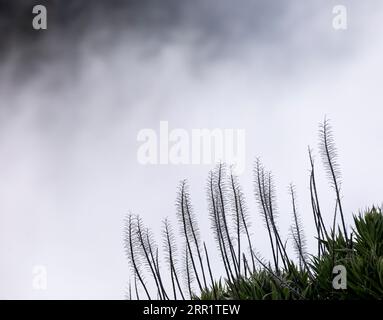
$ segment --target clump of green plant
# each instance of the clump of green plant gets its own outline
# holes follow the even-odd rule
[[[170,278],[171,288],[165,288],[159,260],[159,250],[151,232],[143,223],[139,216],[130,214],[126,220],[124,241],[133,276],[133,285],[136,299],[140,299],[140,292],[144,292],[144,299],[332,299],[383,299],[383,218],[382,209],[374,207],[354,217],[354,227],[347,231],[341,197],[341,176],[337,160],[337,155],[331,128],[326,118],[319,130],[319,147],[324,166],[336,197],[333,223],[329,229],[324,222],[316,182],[315,167],[311,149],[309,149],[310,171],[310,197],[314,223],[316,228],[317,251],[314,255],[307,252],[305,236],[296,204],[297,198],[294,186],[289,186],[291,201],[292,222],[290,232],[296,255],[293,259],[287,252],[287,242],[281,236],[279,231],[275,189],[271,172],[266,170],[258,158],[254,165],[254,194],[266,229],[272,257],[272,261],[266,261],[256,252],[250,234],[250,217],[243,192],[235,174],[222,163],[210,172],[207,183],[207,195],[211,227],[225,274],[217,279],[212,270],[207,248],[201,237],[186,181],[181,181],[176,203],[177,215],[182,243],[181,249],[177,248],[175,233],[168,219],[164,220],[162,233],[164,257],[167,269],[166,276]],[[334,267],[342,265],[347,272],[347,287],[337,291],[333,286]],[[150,293],[147,283],[148,275],[156,289],[156,293]],[[129,299],[133,299],[132,286],[129,283]]]
[[[352,244],[351,248],[346,247],[345,239],[340,232],[335,238],[324,241],[324,251],[321,257],[311,255],[308,271],[299,269],[296,264],[291,264],[287,269],[283,269],[277,272],[265,264],[263,268],[259,268],[248,277],[241,277],[236,283],[237,290],[233,290],[234,286],[228,283],[223,290],[221,282],[215,285],[220,288],[216,299],[276,299],[280,300],[291,299],[383,299],[383,254],[382,250],[383,228],[383,215],[381,209],[373,208],[364,213],[354,217],[354,224]],[[334,265],[343,265],[347,271],[347,290],[335,290],[332,283],[334,275],[333,270]],[[200,299],[215,299],[212,289],[201,292]]]

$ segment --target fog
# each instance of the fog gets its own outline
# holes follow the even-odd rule
[[[334,1],[315,2],[277,1],[272,5],[265,1],[243,1],[240,6],[233,1],[197,1],[194,5],[169,1],[162,5],[116,2],[114,6],[99,3],[92,9],[81,1],[78,8],[56,4],[47,10],[54,13],[48,21],[48,30],[23,32],[23,28],[3,39],[0,72],[0,298],[53,299],[123,299],[131,272],[123,249],[123,219],[130,212],[137,213],[159,238],[162,218],[169,217],[175,223],[175,200],[179,181],[187,177],[195,212],[198,218],[202,236],[211,252],[215,249],[208,219],[205,187],[208,173],[215,165],[142,165],[137,160],[137,134],[143,127],[159,131],[161,121],[168,121],[170,129],[244,129],[246,133],[246,168],[239,178],[244,189],[252,223],[252,236],[255,247],[266,257],[270,256],[269,244],[265,242],[265,230],[253,194],[253,162],[258,155],[275,176],[279,211],[278,223],[284,238],[288,237],[291,215],[287,187],[291,181],[296,185],[299,209],[303,220],[309,249],[315,250],[315,228],[310,207],[308,145],[313,148],[317,166],[320,197],[327,223],[331,222],[335,198],[322,167],[318,149],[318,124],[326,116],[332,120],[342,174],[342,192],[347,224],[351,224],[352,215],[369,206],[382,203],[380,184],[383,178],[381,167],[383,133],[381,127],[383,97],[380,86],[383,68],[382,5],[379,1],[343,1],[348,10],[348,30],[335,30],[332,25]],[[36,290],[33,286],[34,268],[39,264],[47,269],[47,290]],[[212,254],[214,269],[223,271],[219,258]],[[9,26],[13,21],[2,20]]]

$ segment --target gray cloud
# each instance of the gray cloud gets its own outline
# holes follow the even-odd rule
[[[171,128],[245,128],[247,133],[247,167],[242,179],[251,211],[255,246],[268,257],[268,245],[262,242],[264,229],[252,196],[251,162],[259,155],[276,176],[280,211],[280,226],[286,237],[290,218],[286,186],[293,180],[297,186],[300,210],[309,236],[314,234],[307,195],[307,145],[316,146],[317,124],[326,114],[333,119],[344,180],[343,188],[345,205],[348,215],[362,207],[381,201],[378,182],[382,179],[380,142],[383,138],[380,127],[382,97],[379,86],[383,45],[380,37],[381,5],[376,1],[365,3],[349,1],[349,29],[343,33],[334,31],[331,25],[333,1],[319,2],[277,1],[270,5],[265,1],[200,1],[192,3],[148,1],[115,2],[111,6],[99,2],[90,8],[83,1],[53,2],[51,28],[44,34],[24,33],[23,28],[9,36],[8,50],[0,66],[0,171],[0,254],[2,258],[0,298],[122,298],[129,273],[122,246],[122,220],[128,210],[141,214],[149,226],[159,235],[157,227],[165,216],[174,217],[174,201],[178,180],[189,177],[194,205],[201,223],[201,230],[210,248],[214,249],[207,219],[204,185],[209,166],[141,166],[136,161],[137,133],[142,127],[158,130],[159,120],[168,120]],[[44,292],[32,290],[32,266],[44,263],[48,269],[48,290]],[[322,173],[320,193],[330,220],[333,207],[333,196]],[[218,256],[213,256],[214,263],[219,269]],[[20,17],[22,23],[29,26],[29,22]]]

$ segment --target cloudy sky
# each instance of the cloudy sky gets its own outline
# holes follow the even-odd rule
[[[159,133],[160,121],[168,121],[170,129],[243,129],[246,133],[246,167],[240,178],[251,214],[253,241],[257,249],[267,258],[270,253],[262,221],[253,197],[252,164],[258,155],[275,176],[282,234],[287,239],[291,218],[287,190],[289,182],[295,183],[309,248],[315,248],[314,229],[309,203],[307,145],[313,147],[317,162],[321,197],[326,213],[326,221],[330,221],[334,206],[334,198],[323,171],[317,149],[318,124],[327,116],[333,125],[343,177],[342,193],[348,223],[353,214],[370,205],[382,203],[380,186],[383,176],[381,165],[383,132],[381,128],[383,95],[381,88],[383,69],[382,4],[379,0],[356,1],[269,1],[265,0],[129,1],[49,1],[47,30],[32,30],[32,6],[46,1],[0,1],[0,298],[28,298],[123,299],[130,274],[123,247],[123,219],[129,211],[139,214],[156,235],[160,235],[159,223],[166,216],[175,222],[175,201],[178,182],[188,178],[194,208],[200,222],[202,236],[212,251],[215,247],[209,230],[205,186],[208,172],[214,165],[142,165],[137,160],[137,133],[146,127]],[[335,5],[344,5],[347,9],[347,30],[336,30],[333,26]],[[33,287],[35,266],[45,266],[47,273],[47,290],[37,290]],[[220,271],[219,259],[215,255],[213,262]]]

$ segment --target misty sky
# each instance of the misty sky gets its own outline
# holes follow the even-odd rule
[[[170,128],[196,129],[201,128],[242,129],[246,130],[246,169],[240,177],[251,216],[253,241],[257,249],[267,258],[270,254],[263,224],[253,196],[253,162],[258,155],[275,176],[279,211],[279,225],[284,238],[288,237],[291,215],[287,187],[292,181],[296,186],[299,210],[303,220],[309,249],[315,250],[315,228],[310,207],[308,145],[313,148],[316,159],[320,196],[327,223],[331,221],[335,203],[318,154],[318,125],[327,115],[333,125],[342,173],[342,192],[347,221],[362,209],[382,202],[380,185],[383,178],[381,166],[383,133],[381,125],[383,97],[381,88],[383,69],[383,4],[379,1],[277,1],[257,0],[139,1],[91,1],[50,1],[48,7],[48,31],[32,30],[32,4],[45,1],[16,2],[0,0],[0,215],[0,298],[124,299],[130,272],[123,246],[123,220],[128,212],[138,213],[159,238],[161,219],[168,217],[175,223],[175,203],[177,187],[181,179],[188,178],[194,208],[200,222],[201,233],[211,252],[216,248],[209,227],[205,185],[211,165],[142,165],[137,162],[137,133],[144,127],[159,131],[160,121],[168,121]],[[332,23],[334,5],[346,5],[348,12],[348,30],[334,30]],[[48,289],[42,291],[33,289],[33,271],[36,264],[45,266],[48,273]],[[223,270],[218,258],[212,253],[216,270]]]

